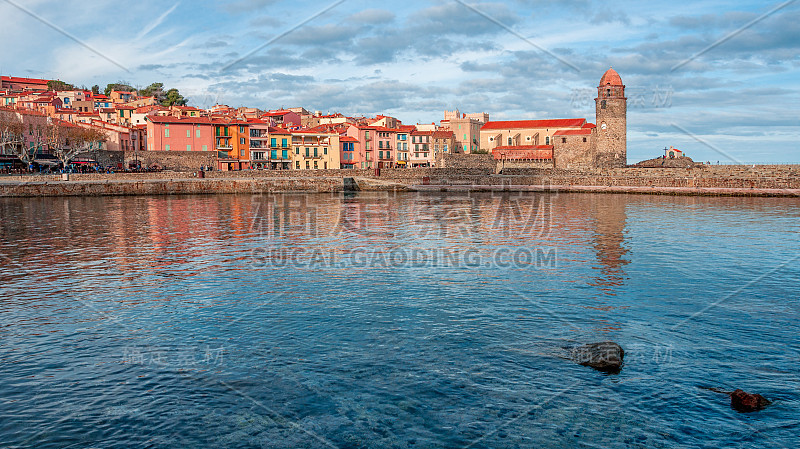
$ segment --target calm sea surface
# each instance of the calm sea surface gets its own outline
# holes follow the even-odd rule
[[[352,195],[301,195],[0,199],[0,448],[51,448],[196,447],[335,448],[567,448],[800,447],[800,200],[599,195],[484,194],[466,195],[364,193]],[[618,341],[627,351],[621,374],[605,375],[565,359],[565,347],[604,340]],[[731,411],[728,397],[702,387],[759,392],[775,402],[760,413],[742,414]]]

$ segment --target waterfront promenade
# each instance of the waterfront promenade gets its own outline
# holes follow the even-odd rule
[[[346,170],[205,172],[205,178],[198,178],[195,172],[181,172],[92,174],[72,174],[67,182],[57,175],[0,176],[0,196],[11,197],[203,194],[307,192],[316,193],[352,190],[439,191],[461,192],[501,190],[528,191],[555,191],[593,193],[618,193],[680,195],[800,197],[800,165],[780,166],[714,166],[701,169],[650,169],[632,168],[616,169],[600,172],[525,169],[509,170],[502,175],[479,169],[389,169],[377,174],[371,170]]]

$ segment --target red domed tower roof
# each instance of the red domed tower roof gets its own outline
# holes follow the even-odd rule
[[[613,86],[623,86],[621,78],[617,72],[611,67],[601,78],[599,86],[603,87],[608,85]]]

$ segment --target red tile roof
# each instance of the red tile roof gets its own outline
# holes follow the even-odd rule
[[[535,120],[500,121],[492,121],[485,123],[481,129],[482,130],[522,129],[535,128],[567,128],[574,127],[581,128],[586,122],[586,118],[576,118],[574,119],[557,119]]]
[[[29,78],[16,77],[6,76],[1,76],[0,81],[3,81],[16,83],[35,84],[46,85],[49,81],[49,80]]]
[[[191,124],[195,124],[212,125],[212,120],[207,117],[185,117],[163,116],[152,115],[146,116],[146,120],[147,120],[153,123],[172,123]]]
[[[599,86],[603,87],[606,86],[623,86],[621,78],[617,72],[612,68],[605,72],[600,81]]]
[[[340,142],[359,142],[358,139],[348,136],[341,136],[340,138]]]
[[[588,123],[583,125],[583,128],[588,128],[592,129],[598,127],[595,124],[586,122]]]
[[[442,139],[455,138],[455,133],[452,131],[434,131],[433,134],[433,138],[436,139]]]
[[[553,132],[553,136],[558,136],[579,135],[589,135],[592,133],[592,129],[588,128],[583,128],[581,129],[559,130],[554,133]]]
[[[268,133],[270,134],[285,135],[291,135],[291,132],[282,128],[276,127],[269,127],[268,129]]]

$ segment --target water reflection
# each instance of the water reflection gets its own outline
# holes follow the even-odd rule
[[[301,429],[312,430],[339,447],[463,447],[480,440],[476,447],[552,447],[640,445],[644,447],[747,446],[771,441],[797,448],[796,426],[784,426],[799,414],[800,404],[788,398],[758,417],[765,427],[748,441],[723,400],[694,400],[698,384],[747,385],[771,398],[797,391],[797,264],[752,285],[748,281],[798,254],[799,209],[795,200],[646,197],[641,196],[491,193],[425,195],[365,192],[345,195],[235,195],[163,197],[0,199],[0,415],[10,426],[0,425],[0,447],[202,446],[247,447],[318,447]],[[626,367],[618,376],[608,377],[547,355],[555,342],[616,339],[626,348]],[[745,286],[742,295],[675,330],[675,325],[730,291],[730,285]],[[396,257],[415,253],[440,256],[418,265]],[[354,263],[353,255],[365,256],[366,264]]]

